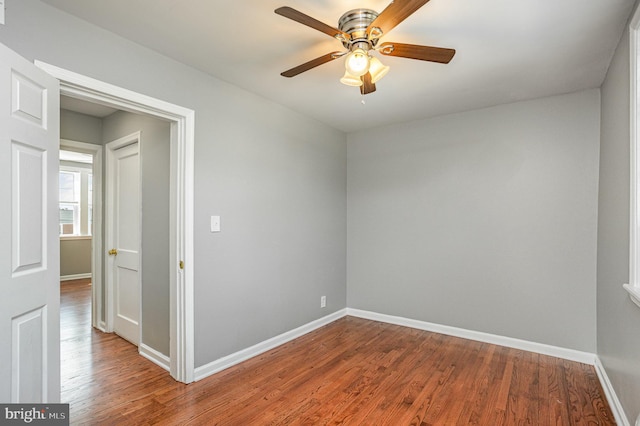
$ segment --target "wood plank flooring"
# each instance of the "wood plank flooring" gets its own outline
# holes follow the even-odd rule
[[[90,285],[85,280],[61,285],[62,401],[70,403],[72,424],[117,425],[390,425],[609,425],[616,424],[593,367],[533,353],[350,317],[344,318],[275,349],[206,379],[187,385],[175,382],[164,370],[137,354],[137,348],[116,336],[90,329]]]

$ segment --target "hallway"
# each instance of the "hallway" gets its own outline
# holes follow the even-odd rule
[[[124,414],[154,400],[145,397],[160,387],[175,388],[185,388],[183,384],[174,381],[166,371],[139,355],[136,347],[114,334],[103,333],[91,327],[91,285],[89,279],[65,282],[61,286],[61,382],[62,386],[61,399],[63,403],[70,403],[71,424],[139,424],[144,422],[127,422],[113,412]]]

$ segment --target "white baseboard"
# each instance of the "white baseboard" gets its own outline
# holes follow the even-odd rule
[[[334,313],[321,318],[257,344],[219,359],[195,369],[194,380],[197,381],[207,377],[246,360],[261,354],[276,347],[302,336],[312,331],[328,324],[347,315],[347,309],[343,309]]]
[[[81,279],[92,278],[92,273],[84,273],[82,274],[77,274],[61,276],[60,279],[61,282],[75,280]]]
[[[170,371],[170,358],[167,356],[146,345],[142,343],[139,346],[139,354],[146,358],[167,371]]]
[[[534,352],[591,365],[595,365],[596,356],[595,354],[538,343],[481,332],[427,322],[371,312],[357,309],[347,308],[347,315],[361,318],[403,326],[482,342]]]
[[[598,357],[596,357],[595,368],[597,374],[604,391],[606,397],[612,411],[617,424],[621,426],[632,426],[628,420],[611,382],[602,363]]]

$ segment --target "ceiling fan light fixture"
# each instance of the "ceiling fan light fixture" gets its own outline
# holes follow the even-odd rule
[[[353,86],[355,87],[362,86],[363,82],[360,78],[350,74],[347,70],[341,79],[340,80],[341,83],[346,85],[349,86]]]
[[[371,80],[374,85],[376,83],[389,72],[390,67],[383,64],[380,60],[375,57],[370,57],[370,63],[369,72],[371,75]]]
[[[345,61],[345,67],[348,73],[353,76],[359,77],[365,74],[369,71],[370,63],[370,58],[365,50],[360,48],[356,48],[347,55]]]
[[[285,6],[276,9],[275,13],[323,33],[340,41],[346,50],[342,52],[332,52],[314,59],[281,73],[285,77],[292,77],[344,56],[346,72],[340,80],[343,84],[360,87],[361,94],[365,95],[376,91],[375,84],[387,74],[390,68],[384,65],[376,58],[370,55],[376,51],[383,55],[445,64],[449,63],[456,53],[455,49],[400,43],[388,42],[378,46],[380,39],[419,9],[430,0],[391,0],[390,4],[380,13],[370,9],[354,9],[347,12],[339,19],[337,29],[290,7]]]

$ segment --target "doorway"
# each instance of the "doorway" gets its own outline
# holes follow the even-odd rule
[[[79,219],[75,220],[79,225],[80,230],[79,234],[83,233],[82,222],[87,222],[84,229],[88,237],[80,235],[80,240],[83,245],[82,249],[90,251],[89,278],[92,285],[99,289],[102,285],[102,258],[99,254],[102,250],[102,231],[103,227],[102,202],[102,193],[103,147],[100,145],[67,139],[60,139],[60,150],[90,157],[85,162],[91,162],[91,179],[87,179],[87,193],[88,198],[85,202],[81,202]],[[103,317],[103,308],[95,294],[92,294],[91,326],[105,332]],[[70,237],[64,237],[61,231],[61,262],[63,262],[63,238],[67,239]],[[85,274],[78,276],[67,276],[68,279],[85,279]],[[87,213],[82,219],[83,205]],[[69,222],[61,219],[60,227],[64,226],[63,222]],[[73,256],[69,256],[68,262],[73,262]],[[63,269],[61,264],[61,275],[65,276]],[[83,270],[88,268],[82,266]]]
[[[92,271],[91,262],[92,245],[93,169],[93,154],[85,153],[60,148],[59,184],[59,224],[60,246],[60,278],[63,283],[73,280],[91,278]]]
[[[172,377],[179,381],[186,383],[192,382],[194,374],[193,261],[193,241],[194,127],[194,111],[105,83],[44,63],[36,61],[36,65],[60,81],[60,94],[66,96],[122,110],[162,119],[170,123],[171,140],[170,145],[171,194],[170,225],[170,260],[169,265],[170,287],[170,343],[169,370]],[[102,288],[93,287],[94,297],[102,300]]]

